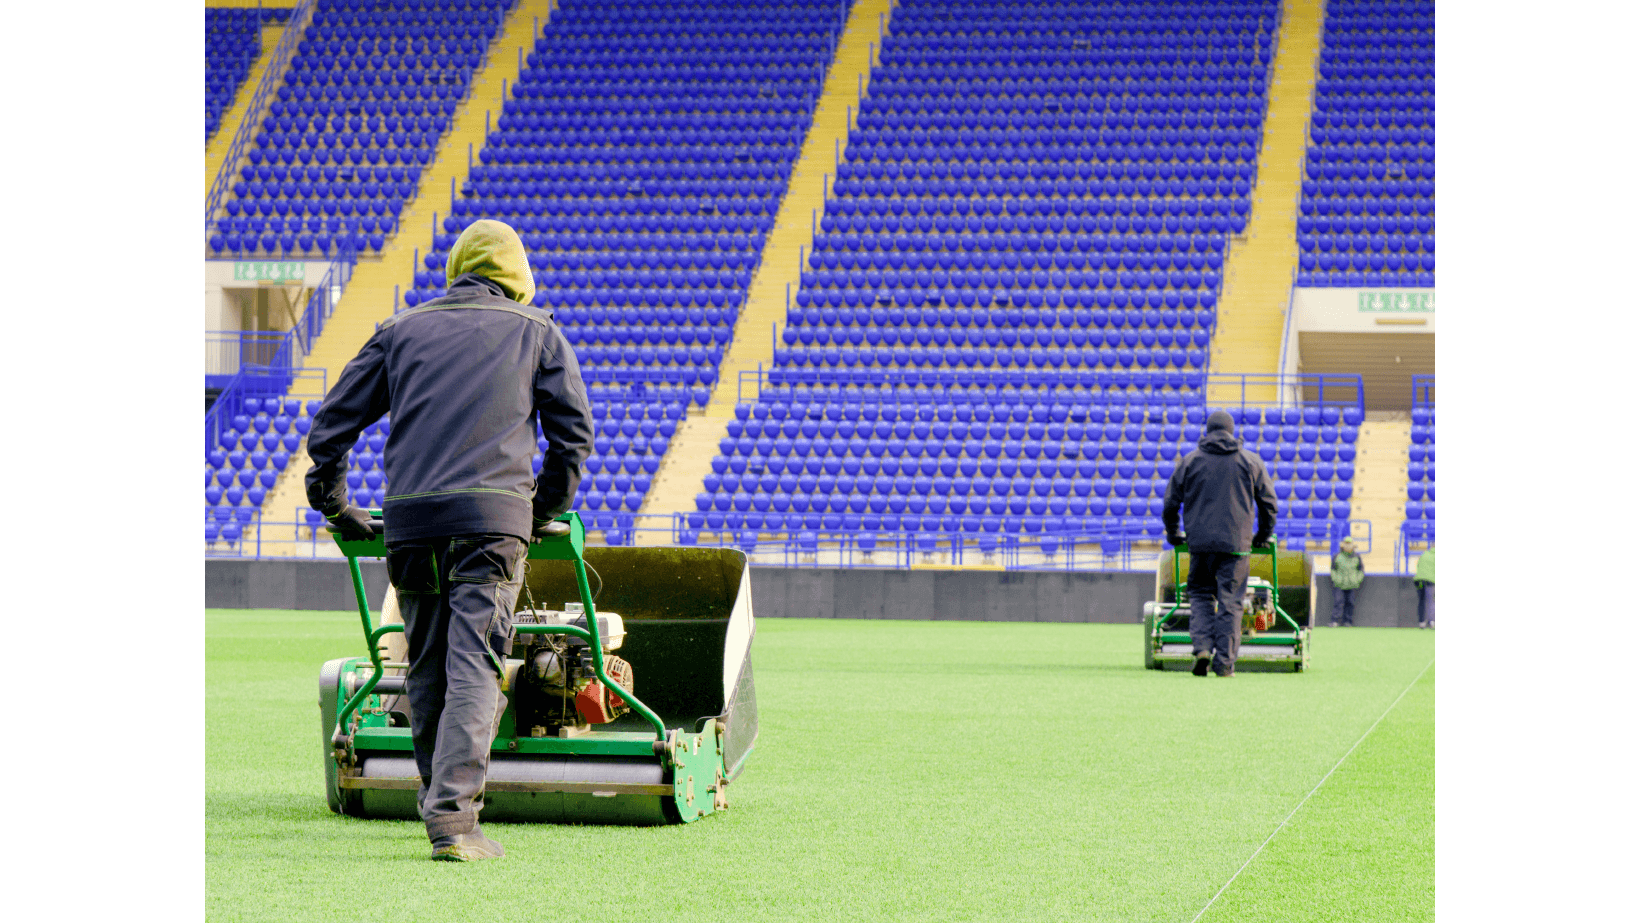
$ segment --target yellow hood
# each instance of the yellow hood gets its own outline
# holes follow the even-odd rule
[[[508,224],[484,218],[468,226],[461,234],[451,250],[446,269],[447,283],[452,283],[463,274],[473,273],[499,284],[511,299],[522,304],[530,304],[535,294],[535,287],[526,252],[516,232]]]

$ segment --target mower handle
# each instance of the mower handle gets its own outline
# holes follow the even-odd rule
[[[381,516],[381,511],[379,509],[365,510],[372,518],[370,524],[374,534],[381,535],[385,533],[385,523]],[[339,534],[337,528],[333,525],[326,524],[327,531],[332,535]]]
[[[1265,545],[1252,548],[1245,552],[1227,552],[1237,556],[1250,556],[1256,554],[1269,554],[1271,561],[1271,585],[1278,598],[1275,602],[1275,611],[1298,631],[1302,628],[1279,606],[1279,550],[1276,537],[1272,536]],[[1175,603],[1172,612],[1178,611],[1186,590],[1186,580],[1179,567],[1180,555],[1189,553],[1188,542],[1171,547],[1174,555]]]

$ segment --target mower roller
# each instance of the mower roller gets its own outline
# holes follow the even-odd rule
[[[749,649],[754,631],[746,557],[737,550],[701,548],[586,548],[583,523],[571,512],[559,520],[561,532],[530,543],[527,570],[512,621],[513,654],[497,661],[506,702],[491,749],[480,821],[653,825],[690,822],[728,806],[728,790],[755,745],[758,727]],[[373,624],[358,559],[386,556],[379,511],[372,511],[378,534],[373,541],[336,540],[348,561],[368,655],[330,660],[320,671],[320,705],[327,799],[331,810],[354,817],[419,819],[416,798],[420,782],[412,751],[405,686],[406,655],[395,592],[387,588],[380,625]],[[600,580],[597,595],[588,587],[588,569]]]
[[[1236,671],[1301,672],[1309,665],[1310,631],[1315,603],[1315,580],[1307,556],[1301,552],[1281,552],[1274,541],[1250,552],[1248,589],[1239,652],[1235,665]],[[1143,603],[1144,661],[1147,670],[1190,670],[1195,661],[1189,629],[1190,607],[1186,585],[1190,556],[1185,546],[1174,546],[1172,555],[1162,555],[1158,561],[1154,601]]]

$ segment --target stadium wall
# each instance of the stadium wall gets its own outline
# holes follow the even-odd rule
[[[1401,627],[1412,628],[1417,626],[1417,597],[1411,576],[1402,577],[1383,574],[1368,574],[1356,597],[1354,621],[1358,627]],[[1332,619],[1333,601],[1333,588],[1329,574],[1317,574],[1315,626],[1328,625]]]
[[[914,570],[754,567],[752,573],[754,609],[760,617],[1139,623],[1143,603],[1151,598],[1155,574],[1144,572],[1069,573],[1040,571]],[[288,559],[282,560],[207,560],[206,565],[206,607],[235,609],[345,610],[351,607],[351,580],[344,561]],[[1416,594],[1410,577],[1372,575],[1364,582],[1356,601],[1356,625],[1371,627],[1416,627]],[[361,560],[361,572],[370,598],[377,606],[388,585],[384,563]],[[1327,574],[1317,574],[1316,625],[1326,625],[1332,617],[1332,584]]]

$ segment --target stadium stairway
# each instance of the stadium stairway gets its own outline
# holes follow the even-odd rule
[[[217,130],[206,147],[205,180],[205,193],[207,197],[219,173],[241,126],[248,117],[261,118],[262,112],[249,113],[249,107],[273,57],[275,50],[285,31],[284,24],[264,24],[261,29],[261,52],[238,90],[232,107],[223,115]],[[265,105],[271,100],[263,100]]]
[[[1359,431],[1352,516],[1372,521],[1372,551],[1362,556],[1368,573],[1388,573],[1394,570],[1395,542],[1404,518],[1406,491],[1408,448],[1410,442],[1411,420],[1406,414],[1394,412],[1368,412]]]
[[[690,510],[738,402],[739,373],[773,366],[774,341],[785,321],[788,289],[795,295],[802,271],[802,255],[813,245],[813,214],[823,211],[830,181],[850,129],[850,110],[857,110],[864,85],[868,84],[877,46],[895,5],[894,0],[855,0],[809,130],[747,294],[747,300],[719,369],[719,378],[702,416],[690,416],[680,424],[640,514],[661,516]],[[638,544],[665,543],[665,535],[639,532]]]
[[[1315,83],[1323,12],[1321,0],[1287,0],[1275,57],[1257,176],[1246,235],[1229,246],[1211,367],[1215,372],[1268,374],[1278,372],[1285,316],[1298,259],[1296,236],[1298,206],[1306,154],[1307,132]],[[1273,385],[1247,391],[1248,400],[1264,401],[1277,399]],[[1209,402],[1235,400],[1239,392],[1231,385],[1221,394],[1209,389]]]
[[[423,173],[416,197],[406,205],[399,227],[410,231],[390,239],[378,259],[360,260],[346,289],[311,353],[305,358],[304,369],[324,369],[327,385],[333,385],[347,362],[356,355],[380,323],[394,312],[396,291],[415,271],[412,242],[425,239],[424,229],[432,225],[435,215],[448,212],[452,179],[458,189],[468,175],[468,144],[476,149],[484,144],[487,116],[502,109],[504,82],[508,85],[517,80],[521,50],[531,47],[540,25],[557,5],[551,0],[519,0],[488,52],[486,67],[474,75],[469,99],[456,113],[450,130],[432,163]],[[307,508],[303,476],[310,464],[304,448],[295,453],[262,507],[270,522],[288,522],[292,511]],[[304,550],[292,545],[264,545],[263,554],[291,554]]]

